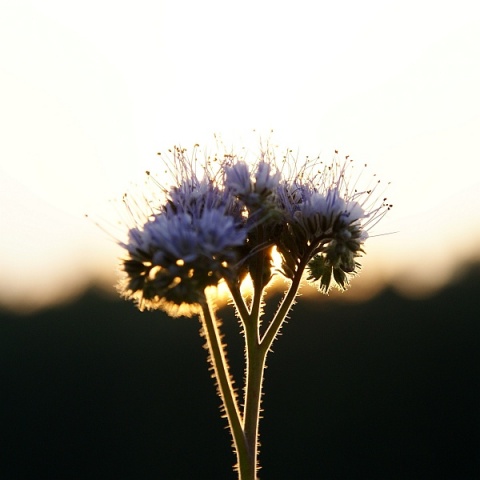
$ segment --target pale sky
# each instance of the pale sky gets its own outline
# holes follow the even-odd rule
[[[351,286],[362,293],[362,283],[392,282],[403,292],[416,295],[442,285],[463,262],[480,258],[480,91],[480,8],[477,1],[269,1],[187,0],[131,1],[85,0],[81,2],[0,0],[0,302],[36,306],[70,296],[93,280],[113,284],[118,251],[108,237],[83,217],[84,212],[103,219],[109,199],[119,198],[132,181],[141,182],[145,170],[158,168],[157,152],[180,142],[183,146],[210,143],[215,132],[230,138],[273,129],[276,142],[307,154],[330,157],[336,148],[368,167],[386,182],[392,182],[386,194],[395,207],[367,241],[363,273]]]

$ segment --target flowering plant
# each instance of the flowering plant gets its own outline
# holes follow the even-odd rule
[[[179,147],[169,150],[166,174],[172,181],[158,180],[147,172],[157,192],[154,199],[146,200],[144,207],[125,198],[131,221],[127,240],[119,242],[126,253],[120,264],[124,275],[118,287],[124,297],[135,300],[140,309],[162,309],[172,316],[198,314],[222,404],[232,436],[237,462],[235,466],[241,480],[256,480],[258,468],[258,439],[259,417],[266,357],[296,298],[303,278],[317,284],[321,293],[328,293],[332,285],[343,291],[360,268],[358,260],[364,252],[363,247],[369,231],[391,207],[377,192],[378,183],[365,190],[359,190],[350,170],[353,164],[348,157],[339,161],[337,151],[331,163],[325,164],[318,158],[298,162],[289,150],[279,158],[274,148],[263,145],[253,162],[233,153],[201,158],[198,144],[191,154]],[[241,404],[228,365],[226,350],[214,304],[215,288],[222,283],[226,286],[243,330],[246,362],[244,395]],[[287,279],[288,287],[273,318],[264,319],[264,296],[275,275]],[[248,278],[251,283],[251,293],[247,294],[244,286]]]

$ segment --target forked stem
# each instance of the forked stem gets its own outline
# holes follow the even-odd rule
[[[239,290],[234,285],[229,285],[232,297],[237,308],[237,312],[242,322],[245,334],[246,364],[246,380],[243,419],[243,428],[248,454],[245,460],[249,462],[249,467],[245,470],[254,475],[250,477],[239,477],[243,480],[257,480],[256,474],[258,467],[259,426],[263,381],[267,354],[293,304],[299,289],[305,264],[301,262],[278,310],[271,321],[264,335],[260,340],[261,299],[263,295],[263,287],[257,287],[254,291],[250,312],[246,307]]]
[[[279,331],[297,295],[304,267],[303,263],[297,271],[287,291],[279,308],[262,338],[260,340],[260,319],[261,315],[260,300],[263,293],[263,287],[256,289],[252,303],[252,309],[248,311],[239,290],[230,285],[230,290],[242,322],[245,334],[246,364],[246,380],[244,410],[242,415],[239,409],[237,399],[229,369],[224,346],[217,319],[206,297],[202,305],[201,321],[218,389],[228,421],[234,444],[237,461],[239,480],[257,480],[258,458],[258,437],[262,390],[266,358],[271,346]]]

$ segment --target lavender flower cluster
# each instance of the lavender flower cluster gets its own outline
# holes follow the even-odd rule
[[[206,288],[218,285],[221,280],[238,287],[249,274],[255,287],[264,288],[277,273],[291,280],[308,269],[308,280],[318,283],[320,290],[326,294],[333,285],[341,289],[347,288],[350,279],[359,269],[358,257],[363,253],[363,246],[369,231],[391,207],[376,191],[377,183],[371,189],[357,190],[357,181],[350,176],[351,161],[347,158],[339,161],[337,154],[330,164],[324,164],[317,158],[300,162],[288,151],[279,158],[271,148],[261,149],[255,161],[249,162],[234,154],[200,160],[197,148],[189,155],[185,149],[175,147],[170,153],[169,166],[174,179],[172,186],[165,188],[160,180],[155,184],[162,195],[142,222],[129,229],[127,241],[119,243],[127,253],[121,264],[125,275],[119,287],[123,295],[136,301],[140,309],[163,309],[171,314],[185,313],[181,306],[189,306],[193,312],[203,301]],[[275,267],[273,258],[274,249],[279,253],[282,265]]]

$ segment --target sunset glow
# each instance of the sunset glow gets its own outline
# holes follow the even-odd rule
[[[144,181],[145,170],[162,173],[158,152],[178,144],[190,148],[196,143],[211,145],[216,132],[228,143],[250,138],[253,129],[265,136],[273,129],[274,141],[303,155],[331,157],[337,148],[389,184],[386,195],[395,206],[369,240],[363,270],[344,297],[353,298],[390,282],[407,295],[421,296],[443,285],[468,262],[480,259],[480,162],[478,145],[480,129],[480,13],[474,1],[446,2],[322,2],[302,0],[297,2],[141,1],[137,3],[34,1],[23,0],[0,5],[0,132],[0,301],[13,308],[34,308],[80,292],[91,282],[113,285],[118,249],[114,242],[83,215],[115,223],[108,199],[121,199],[123,192]]]

